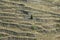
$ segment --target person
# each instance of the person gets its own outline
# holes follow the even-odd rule
[[[31,14],[30,19],[33,19],[33,16]]]

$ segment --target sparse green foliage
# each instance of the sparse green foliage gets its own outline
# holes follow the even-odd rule
[[[2,37],[1,33],[0,36],[1,37]]]
[[[8,35],[0,34],[0,38],[1,37],[7,36]]]
[[[60,28],[60,24],[56,24],[56,27]]]
[[[34,30],[38,28],[36,26],[32,26],[31,29]]]
[[[33,39],[36,40],[38,39]]]

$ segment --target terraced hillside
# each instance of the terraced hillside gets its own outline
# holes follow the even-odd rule
[[[0,0],[0,40],[60,40],[60,0]]]

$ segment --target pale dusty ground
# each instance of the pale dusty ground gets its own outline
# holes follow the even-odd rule
[[[0,40],[60,40],[60,0],[0,0]]]

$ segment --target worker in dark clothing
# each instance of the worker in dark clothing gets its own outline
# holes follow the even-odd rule
[[[30,19],[33,19],[33,16],[31,14]]]

